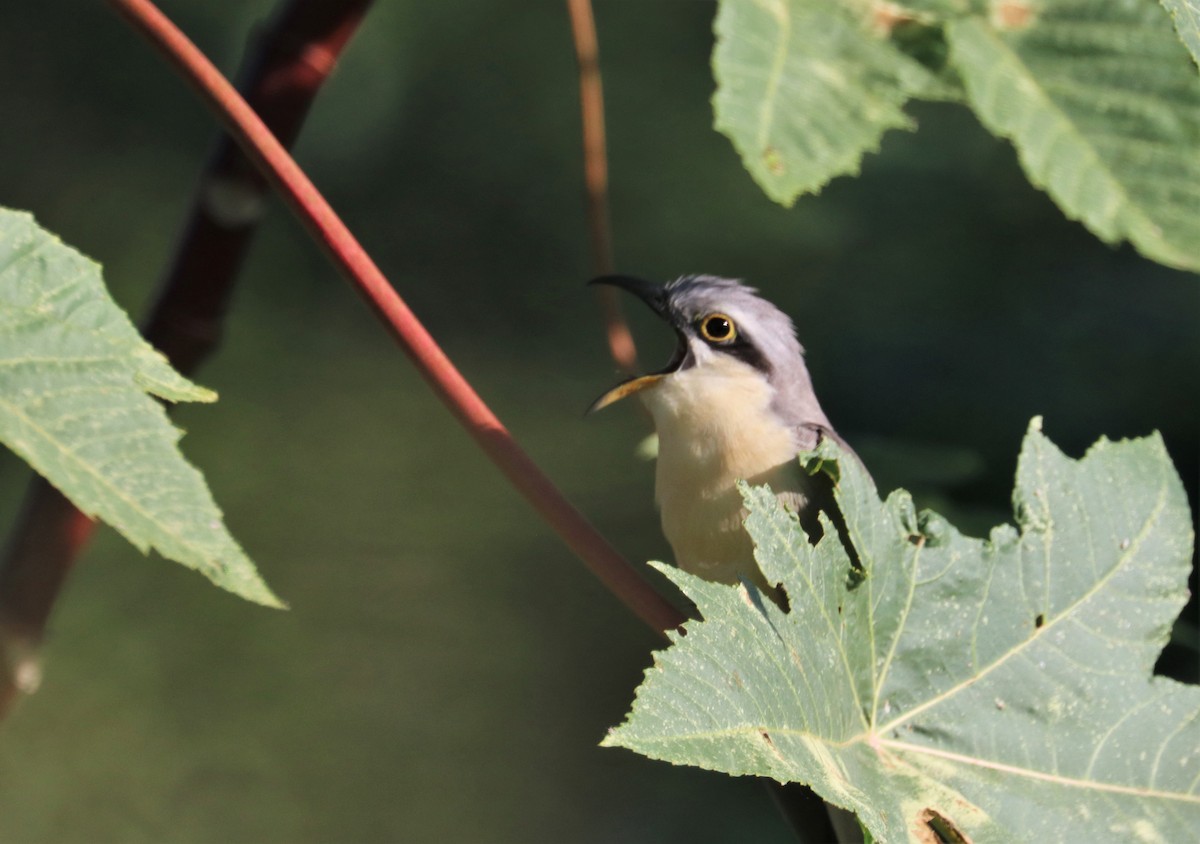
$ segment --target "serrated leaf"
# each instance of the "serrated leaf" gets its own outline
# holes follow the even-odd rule
[[[971,105],[991,132],[1013,140],[1029,180],[1046,190],[1067,216],[1079,220],[1106,243],[1128,240],[1147,257],[1174,267],[1200,271],[1200,79],[1158,5],[1150,0],[1056,2],[1008,5],[1025,11],[995,21],[967,17],[949,22],[946,30],[952,61],[962,76]]]
[[[782,582],[791,606],[785,613],[751,587],[708,583],[669,567],[661,567],[696,603],[704,620],[690,623],[647,673],[628,720],[603,742],[676,763],[810,784],[824,799],[855,812],[878,842],[931,841],[931,828],[960,833],[973,842],[1054,841],[1186,841],[1200,828],[1200,689],[1151,675],[1154,661],[1186,599],[1192,536],[1186,497],[1158,436],[1118,443],[1101,441],[1079,462],[1066,458],[1034,424],[1021,451],[1014,500],[1017,526],[996,528],[987,541],[965,537],[934,513],[915,514],[908,494],[898,490],[882,501],[856,460],[843,460],[836,494],[861,571],[855,568],[831,525],[815,548],[765,487],[745,492],[759,564],[770,582]]]
[[[183,458],[176,445],[181,435],[149,393],[170,401],[214,401],[215,394],[191,383],[173,370],[164,357],[143,341],[124,313],[107,295],[98,265],[38,226],[30,214],[0,208],[0,439],[64,493],[79,509],[112,525],[144,554],[151,548],[205,575],[215,584],[252,601],[271,606],[283,606],[258,576],[253,564],[230,535],[200,473]]]
[[[1195,62],[1200,66],[1200,2],[1196,0],[1161,0],[1162,4],[1170,13],[1178,35],[1190,52]]]
[[[712,60],[717,89],[714,99],[715,127],[730,138],[753,177],[773,200],[790,206],[800,194],[816,191],[836,175],[857,173],[864,153],[877,150],[883,133],[890,128],[912,128],[913,124],[901,107],[914,94],[934,95],[946,88],[926,68],[896,48],[884,32],[872,30],[870,12],[858,4],[843,4],[820,0],[721,0],[715,26],[717,41]]]

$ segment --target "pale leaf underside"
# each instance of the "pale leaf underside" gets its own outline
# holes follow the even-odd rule
[[[816,191],[836,175],[857,173],[864,153],[877,149],[882,135],[888,128],[913,126],[901,107],[912,94],[936,85],[932,75],[916,62],[896,50],[841,4],[814,0],[737,0],[721,4],[715,26],[718,39],[712,62],[718,86],[714,99],[716,128],[730,137],[751,174],[771,198],[788,206],[801,194]]]
[[[946,29],[953,62],[962,75],[971,105],[992,132],[1012,139],[1030,181],[1045,189],[1068,216],[1080,220],[1105,242],[1131,241],[1145,256],[1175,267],[1200,271],[1200,78],[1156,3],[1120,3],[1098,0],[1092,3],[1050,3],[1022,29],[1005,32],[980,19],[953,20]]]
[[[0,209],[0,439],[55,485],[84,512],[106,521],[144,552],[151,548],[204,574],[216,584],[250,600],[276,607],[280,604],[226,528],[201,474],[184,459],[177,447],[180,434],[151,394],[170,401],[212,401],[216,396],[178,375],[161,355],[144,342],[104,289],[99,266],[36,225],[30,214]]]
[[[950,825],[973,841],[1189,841],[1200,826],[1200,689],[1151,676],[1153,664],[1185,599],[1191,537],[1186,497],[1158,438],[1096,445],[1080,462],[1067,459],[1034,427],[1022,448],[1014,501],[1019,531],[1001,526],[985,541],[964,537],[934,513],[915,514],[907,493],[895,492],[884,503],[854,460],[843,461],[837,495],[863,573],[856,574],[831,525],[815,549],[765,488],[747,491],[748,527],[756,541],[759,563],[770,581],[784,584],[791,604],[786,614],[751,588],[707,583],[665,566],[664,570],[695,601],[705,620],[692,623],[647,673],[629,719],[605,740],[671,762],[811,784],[828,801],[856,812],[878,841],[920,840],[934,821]]]
[[[1178,35],[1190,52],[1197,65],[1200,65],[1200,0],[1161,0],[1162,4],[1171,14]]]
[[[1147,257],[1173,267],[1200,272],[1200,75],[1184,46],[1200,61],[1200,5],[1190,0],[1089,0],[1005,1],[985,4],[934,0],[907,3],[816,0],[722,0],[716,22],[717,44],[713,55],[716,127],[732,139],[750,173],[772,199],[787,205],[838,175],[857,173],[863,154],[876,149],[887,129],[913,125],[902,106],[911,98],[961,98],[963,85],[967,103],[993,133],[1012,140],[1029,180],[1047,191],[1060,208],[1109,244],[1127,240]]]

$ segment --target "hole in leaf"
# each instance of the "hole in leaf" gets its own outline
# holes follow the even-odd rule
[[[1044,626],[1045,620],[1044,614],[1038,614],[1035,619],[1035,627],[1039,629]]]
[[[924,844],[971,844],[971,839],[966,835],[948,818],[933,808],[926,808],[918,816],[917,838]]]
[[[834,526],[837,539],[849,559],[850,569],[847,573],[846,588],[852,590],[859,586],[868,576],[851,537],[845,517],[836,501],[835,491],[840,474],[838,461],[812,457],[804,466],[806,472],[814,479],[809,506],[798,517],[801,525],[811,544],[816,545],[824,538],[824,527],[819,520],[819,514],[824,514]]]
[[[783,584],[778,582],[774,587],[777,599],[776,603],[784,613],[790,612],[790,598]]]

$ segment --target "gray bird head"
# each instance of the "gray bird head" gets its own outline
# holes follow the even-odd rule
[[[628,379],[599,397],[589,410],[596,411],[622,398],[658,384],[675,373],[712,364],[722,356],[729,356],[747,365],[770,385],[774,393],[772,409],[783,424],[827,423],[815,397],[792,320],[772,304],[759,296],[756,290],[736,280],[706,275],[684,276],[660,286],[631,276],[600,276],[589,283],[611,285],[633,293],[674,329],[678,344],[667,366],[656,372]]]

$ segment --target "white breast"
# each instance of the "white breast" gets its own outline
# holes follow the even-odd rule
[[[775,492],[802,493],[804,480],[796,462],[797,446],[793,431],[779,421],[770,408],[773,391],[759,372],[741,361],[721,355],[699,367],[678,371],[640,394],[652,414],[660,441],[656,476],[656,497],[661,510],[663,531],[681,568],[711,580],[735,584],[741,576],[766,585],[753,559],[752,543],[742,526],[744,511],[734,483],[741,478],[755,484],[768,483]]]

